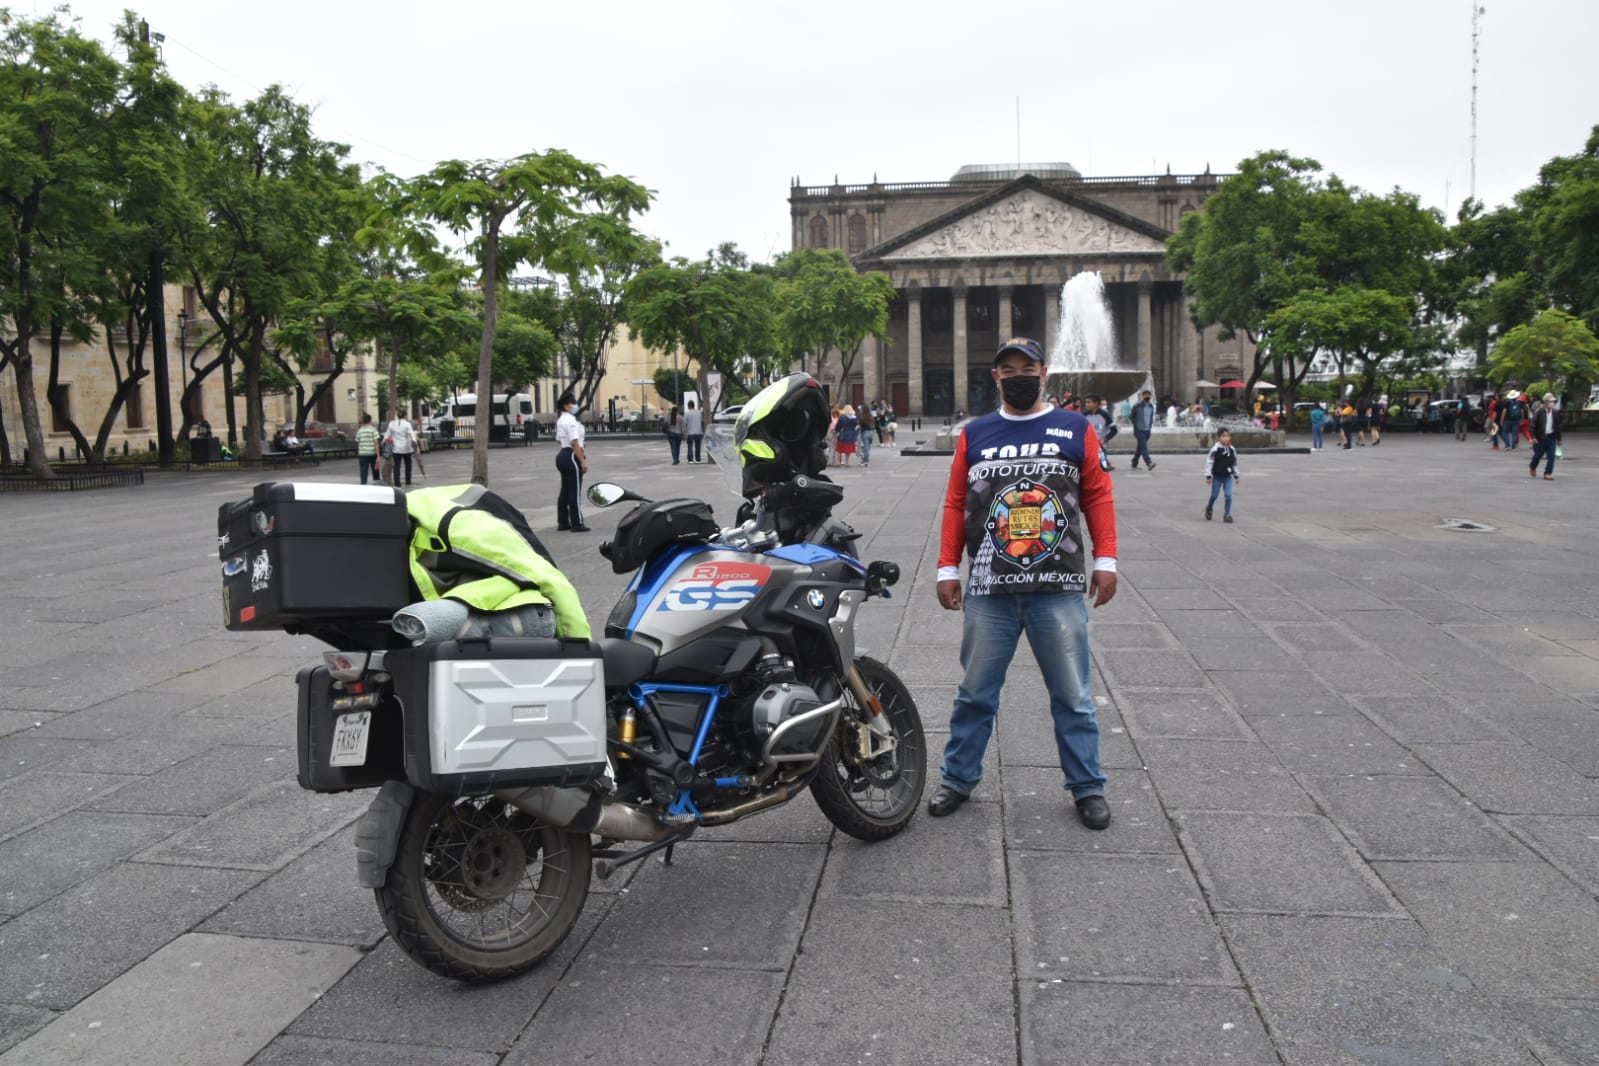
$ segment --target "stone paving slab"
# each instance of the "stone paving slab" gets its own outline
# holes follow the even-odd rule
[[[1331,823],[1319,815],[1265,814],[1258,812],[1188,811],[1177,815],[1178,834],[1213,907],[1218,913],[1235,912],[1323,914],[1362,917],[1390,917],[1402,914],[1399,904]]]
[[[360,817],[370,802],[369,797],[359,793],[315,794],[302,791],[296,782],[285,780],[267,784],[139,856],[140,861],[255,870],[275,870]]]
[[[1081,825],[1070,797],[1061,786],[1059,770],[1030,767],[1006,768],[1004,779],[1005,840],[1011,848],[1119,853],[1159,853],[1176,855],[1180,848],[1147,774],[1139,770],[1114,770],[1107,773],[1106,797],[1116,829],[1114,833],[1088,830]]]
[[[6,1066],[242,1066],[349,969],[359,958],[353,950],[320,943],[262,941],[191,933],[172,942],[52,1022],[20,1047],[0,1057]]]
[[[1537,1060],[1507,1034],[1507,1020],[1469,978],[1454,969],[1447,955],[1415,923],[1327,917],[1225,916],[1221,919],[1230,948],[1255,994],[1288,1064],[1444,1063],[1477,1066],[1535,1066]]]
[[[763,1046],[780,1002],[783,984],[782,973],[742,970],[707,970],[685,974],[681,969],[656,964],[595,960],[576,966],[554,991],[502,1062],[504,1066],[543,1066],[548,1063],[642,1066],[713,1061],[730,1066],[761,1063]]]
[[[786,988],[781,1009],[762,1060],[764,1066],[807,1066],[823,1062],[925,1063],[929,1066],[1007,1066],[1016,1062],[1013,976],[1009,924],[1001,909],[960,906],[905,907],[896,903],[842,898],[818,902]],[[957,954],[963,959],[959,967],[944,962]],[[858,1004],[841,1018],[840,1004]]]
[[[1197,1063],[1226,1063],[1230,1066],[1279,1066],[1280,1062],[1246,991],[1236,989],[1093,984],[1066,980],[1058,983],[1025,981],[1020,985],[1023,1062],[1067,1066],[1102,1066],[1137,1063],[1143,1066],[1192,1066]]]
[[[1535,862],[1503,863],[1379,862],[1374,867],[1407,908],[1455,963],[1477,986],[1496,996],[1543,996],[1599,1000],[1599,902],[1548,865]]]
[[[1241,984],[1192,874],[1180,857],[1151,855],[1096,855],[1019,851],[1010,855],[1016,912],[1017,979],[1022,984],[1053,979],[1233,986]]]
[[[0,913],[18,915],[110,866],[192,824],[192,818],[127,814],[107,815],[73,812],[0,843],[0,868],[7,870],[6,885],[0,893]]]
[[[1308,776],[1301,779],[1366,860],[1419,858],[1438,859],[1525,861],[1526,851],[1494,820],[1438,778],[1349,774],[1325,777]]]
[[[63,773],[45,769],[0,781],[0,841],[81,806],[91,805],[129,784],[144,779],[129,775]]]
[[[109,869],[0,926],[0,953],[8,962],[0,971],[0,1003],[67,1009],[196,924],[250,887],[260,875],[249,872],[125,863]]]
[[[329,1063],[338,1063],[342,1066],[498,1066],[501,1060],[498,1054],[429,1046],[387,1043],[365,1040],[346,1040],[285,1035],[279,1037],[250,1062],[250,1066],[325,1066]]]

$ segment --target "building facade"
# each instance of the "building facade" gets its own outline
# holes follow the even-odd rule
[[[1186,213],[1199,209],[1218,184],[1215,175],[1085,178],[1066,163],[963,167],[948,181],[819,186],[793,185],[790,194],[793,247],[839,248],[859,269],[885,272],[896,289],[886,347],[868,339],[843,392],[849,400],[888,398],[899,412],[930,416],[987,411],[995,405],[990,360],[1004,337],[1032,335],[1052,353],[1058,340],[1061,287],[1080,271],[1100,272],[1119,345],[1119,367],[1151,372],[1158,395],[1192,399],[1196,380],[1226,381],[1253,360],[1246,340],[1218,341],[1214,331],[1195,330],[1179,275],[1165,263],[1165,244]]]

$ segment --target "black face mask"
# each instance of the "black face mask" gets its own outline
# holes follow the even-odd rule
[[[1043,385],[1043,378],[1035,375],[1017,375],[1000,379],[999,383],[1005,403],[1016,410],[1029,411],[1037,404]]]

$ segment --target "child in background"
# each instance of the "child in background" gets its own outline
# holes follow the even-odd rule
[[[1232,510],[1234,482],[1240,479],[1236,451],[1231,444],[1230,430],[1223,429],[1219,432],[1217,441],[1206,456],[1205,479],[1211,489],[1205,512],[1206,520],[1212,520],[1213,508],[1218,493],[1225,493],[1224,523],[1233,523]]]

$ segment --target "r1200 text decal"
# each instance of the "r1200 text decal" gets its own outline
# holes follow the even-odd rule
[[[679,576],[661,593],[656,611],[718,611],[742,608],[750,602],[770,577],[771,569],[764,566],[732,562],[713,562],[696,565],[685,575]]]

